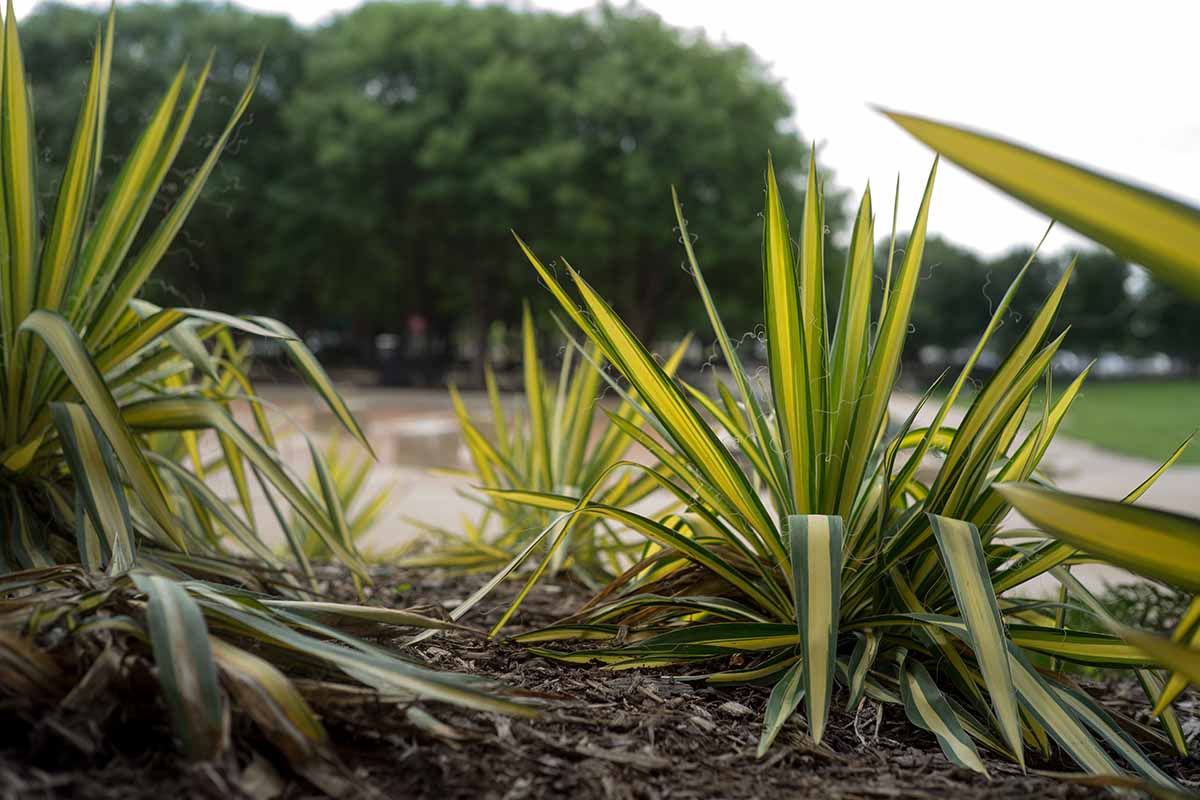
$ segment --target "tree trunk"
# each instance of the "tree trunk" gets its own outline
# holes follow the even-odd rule
[[[472,318],[470,339],[472,350],[468,373],[465,383],[473,389],[484,385],[484,369],[488,356],[488,336],[494,313],[494,309],[486,281],[480,280],[474,282],[472,288]]]
[[[632,290],[627,309],[623,313],[624,319],[634,333],[649,350],[653,351],[655,340],[660,331],[660,323],[664,315],[678,319],[678,309],[681,303],[671,303],[667,290],[666,270],[663,260],[651,257],[638,262],[635,273],[636,278],[628,283]]]

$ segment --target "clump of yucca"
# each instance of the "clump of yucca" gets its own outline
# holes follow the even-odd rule
[[[147,227],[148,214],[180,150],[203,92],[211,60],[187,89],[188,69],[178,70],[106,196],[97,193],[114,37],[114,13],[97,36],[89,81],[53,209],[44,218],[39,207],[35,126],[13,8],[9,2],[0,48],[0,547],[0,652],[0,694],[42,709],[77,704],[129,679],[139,664],[152,663],[179,746],[192,759],[216,759],[229,746],[229,707],[249,716],[298,771],[331,795],[351,792],[355,783],[338,765],[321,722],[288,674],[323,678],[316,695],[356,697],[364,686],[396,698],[428,698],[497,711],[526,712],[475,681],[426,669],[346,634],[346,627],[447,627],[413,612],[313,602],[304,542],[311,537],[361,579],[368,579],[333,480],[320,453],[313,447],[314,486],[298,479],[280,457],[266,413],[245,372],[244,335],[279,339],[299,370],[355,438],[367,445],[362,432],[320,365],[282,322],[186,308],[160,308],[137,297],[182,226],[250,100],[259,74],[256,64],[225,128],[162,219]],[[264,540],[254,513],[252,487],[270,504],[301,567],[299,578]],[[229,473],[236,497],[221,498],[206,479],[219,469]],[[244,428],[233,415],[234,403],[249,403],[254,430]],[[201,445],[220,447],[218,459],[202,459]],[[304,527],[288,525],[288,507]]]
[[[457,389],[451,388],[451,397],[474,470],[460,474],[472,484],[467,497],[485,508],[478,520],[464,520],[464,534],[420,524],[437,541],[431,553],[404,559],[405,565],[477,572],[496,572],[526,547],[553,518],[553,512],[514,499],[513,492],[572,494],[587,486],[596,488],[596,502],[623,507],[644,500],[657,487],[651,476],[616,475],[612,467],[628,460],[635,442],[626,429],[642,424],[636,406],[625,400],[610,409],[603,406],[605,360],[596,347],[568,348],[555,380],[542,367],[532,315],[526,305],[522,323],[524,402],[512,410],[507,409],[490,366],[484,371],[492,429],[472,418]],[[587,585],[600,587],[637,561],[645,544],[602,517],[579,517],[573,523],[546,567],[553,572],[568,570]],[[666,362],[665,369],[673,374],[691,341],[687,338]]]
[[[821,741],[836,686],[841,685],[849,709],[865,700],[903,705],[911,721],[937,736],[947,757],[960,766],[986,772],[979,747],[1023,764],[1028,746],[1049,757],[1055,743],[1085,770],[1098,775],[1123,775],[1118,758],[1152,782],[1174,785],[1111,716],[1063,676],[1034,668],[1038,658],[1066,659],[1104,668],[1138,668],[1152,693],[1161,685],[1151,657],[1113,636],[1069,628],[1039,606],[1003,594],[1080,556],[1039,531],[1002,531],[1010,506],[1002,484],[1035,479],[1037,466],[1086,376],[1086,369],[1053,401],[1048,368],[1064,337],[1051,325],[1071,272],[1067,270],[956,426],[946,420],[1032,264],[1032,256],[997,307],[971,356],[926,427],[915,427],[916,411],[892,433],[887,408],[895,386],[919,275],[933,183],[932,173],[902,258],[895,260],[895,231],[881,287],[876,282],[873,209],[869,190],[858,209],[835,310],[826,305],[823,202],[816,170],[811,170],[797,245],[792,238],[773,172],[768,166],[763,258],[764,311],[769,363],[764,386],[744,368],[710,294],[678,201],[675,208],[690,269],[730,376],[712,398],[670,377],[609,305],[568,265],[565,286],[521,243],[539,276],[586,339],[629,385],[625,397],[647,422],[626,432],[659,460],[661,467],[615,466],[650,478],[683,510],[655,517],[598,501],[594,483],[574,493],[497,492],[495,497],[540,507],[559,516],[539,534],[552,556],[577,518],[604,517],[640,533],[652,546],[645,557],[562,623],[515,637],[526,644],[576,639],[613,640],[611,647],[573,651],[538,649],[545,656],[583,663],[602,662],[612,669],[690,665],[689,677],[717,684],[773,682],[760,748],[763,753],[801,705],[810,736]],[[1047,386],[1041,414],[1025,419],[1041,385]],[[917,470],[936,454],[936,470],[928,483]],[[1126,498],[1132,503],[1154,481],[1160,470]],[[1167,715],[1162,724],[1176,738],[1179,722]],[[489,586],[454,612],[460,616]],[[493,582],[516,569],[518,557]]]

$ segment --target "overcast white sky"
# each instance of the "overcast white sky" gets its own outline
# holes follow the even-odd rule
[[[748,44],[766,61],[792,94],[801,133],[820,142],[819,162],[835,171],[837,183],[858,190],[870,179],[882,219],[890,209],[890,191],[898,171],[902,181],[901,226],[914,213],[932,154],[867,107],[872,103],[983,128],[1164,190],[1200,205],[1200,3],[1189,0],[1015,0],[988,4],[942,0],[832,0],[784,3],[765,0],[644,0],[643,4],[675,26],[704,29],[711,38]],[[932,229],[988,254],[1039,239],[1046,221],[949,165],[940,172],[930,223]],[[352,0],[240,0],[239,5],[291,15],[299,23],[312,24],[358,4]],[[570,11],[594,5],[588,0],[538,0],[514,5]],[[1059,230],[1049,244],[1057,249],[1080,241]],[[16,0],[19,16],[34,5],[33,0]]]

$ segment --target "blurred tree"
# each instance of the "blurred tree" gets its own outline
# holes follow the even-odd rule
[[[1131,329],[1141,350],[1152,353],[1161,352],[1182,359],[1194,375],[1200,374],[1200,304],[1170,286],[1158,283],[1148,277],[1136,298],[1132,314]]]
[[[698,320],[693,291],[684,275],[668,188],[679,185],[692,228],[705,238],[700,252],[715,288],[746,295],[746,308],[757,305],[762,169],[769,149],[796,202],[807,150],[788,124],[792,110],[784,92],[746,48],[713,45],[698,34],[682,33],[634,7],[567,16],[433,3],[366,4],[315,33],[302,87],[288,113],[289,126],[310,155],[285,181],[291,202],[286,213],[292,236],[318,257],[287,266],[289,279],[331,288],[316,295],[354,309],[355,318],[395,329],[408,313],[431,314],[434,329],[444,333],[466,324],[481,343],[492,319],[515,320],[522,296],[544,303],[531,271],[510,237],[516,229],[547,259],[564,254],[647,336]]]
[[[1129,267],[1123,260],[1106,250],[1093,249],[1079,252],[1077,263],[1058,315],[1062,323],[1072,326],[1064,347],[1093,356],[1103,352],[1136,349],[1136,341],[1131,335],[1130,325],[1134,308],[1134,301],[1129,292],[1127,282]],[[1068,259],[1063,257],[1064,267]]]
[[[234,7],[185,2],[173,5],[139,4],[121,7],[109,98],[109,126],[105,137],[106,181],[114,180],[143,123],[165,91],[179,64],[189,60],[193,80],[211,51],[214,60],[208,84],[179,163],[186,169],[200,162],[214,135],[218,135],[259,54],[265,52],[262,79],[250,110],[224,158],[220,162],[153,288],[159,300],[267,313],[279,309],[274,287],[255,268],[269,251],[281,247],[273,197],[277,178],[294,163],[281,113],[301,72],[306,36],[285,17],[254,14]],[[43,190],[43,208],[49,209],[73,131],[80,98],[85,90],[93,43],[104,13],[57,4],[45,4],[22,22],[21,30],[40,123],[39,139],[45,146],[40,180]],[[184,183],[170,184],[155,205],[159,214],[169,208]]]
[[[927,240],[920,282],[914,300],[911,332],[906,346],[911,355],[928,346],[951,348],[972,345],[989,318],[989,286],[989,274],[982,260],[974,253],[934,235]],[[881,270],[887,267],[888,244],[885,240],[875,260]],[[907,242],[899,242],[895,261],[900,261],[900,252]]]
[[[668,184],[677,186],[691,232],[700,237],[696,248],[714,293],[720,294],[730,330],[748,330],[761,320],[761,219],[764,155],[770,149],[777,173],[790,191],[785,198],[797,220],[808,150],[790,122],[793,110],[785,92],[748,48],[715,46],[698,33],[680,33],[649,13],[603,6],[597,12],[590,44],[584,52],[577,87],[567,98],[583,149],[579,210],[563,220],[564,229],[578,244],[571,252],[622,309],[623,317],[645,337],[657,332],[661,320],[679,326],[688,322],[706,330],[690,281],[677,270],[684,258],[674,227]],[[841,226],[840,195],[831,190],[826,202],[829,226]]]
[[[190,57],[193,75],[211,51],[214,67],[182,164],[196,163],[227,114],[254,60],[265,51],[263,81],[244,123],[153,288],[157,299],[279,315],[301,329],[350,331],[367,352],[374,333],[412,334],[432,360],[446,360],[455,337],[471,341],[477,354],[493,322],[515,322],[523,296],[545,307],[545,299],[508,232],[515,228],[546,260],[565,255],[646,337],[707,328],[682,262],[668,188],[677,185],[708,278],[733,334],[759,324],[762,179],[765,152],[771,150],[792,216],[798,218],[808,157],[785,92],[748,48],[710,43],[698,32],[677,30],[637,6],[607,6],[570,16],[431,2],[371,3],[310,32],[284,18],[186,0],[176,4],[145,3],[122,7],[114,61],[104,179],[113,180],[143,119],[169,83],[175,64]],[[1084,251],[1058,319],[1074,326],[1066,347],[1087,355],[1122,349],[1176,354],[1200,364],[1198,308],[1148,281],[1132,290],[1128,267],[1106,251]],[[40,180],[47,210],[61,170],[102,13],[53,3],[42,5],[21,24],[45,150]],[[1028,253],[1020,249],[989,260],[935,236],[928,244],[907,356],[930,344],[952,349],[972,343]],[[1039,258],[996,340],[1003,347],[1066,266],[1065,255]],[[843,195],[828,190],[829,227],[844,230]],[[827,254],[829,302],[835,303],[843,256]],[[174,201],[170,188],[158,202],[159,214]]]

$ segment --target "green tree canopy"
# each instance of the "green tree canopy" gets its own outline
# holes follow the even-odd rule
[[[215,7],[206,3],[184,2],[175,5],[137,4],[121,9],[109,97],[110,117],[104,145],[105,179],[113,181],[148,116],[164,93],[179,65],[189,60],[195,72],[211,53],[214,59],[209,83],[197,112],[193,131],[219,131],[260,53],[264,56],[262,79],[250,110],[163,266],[153,290],[159,295],[174,295],[172,302],[270,313],[284,308],[274,303],[257,267],[280,247],[273,197],[280,177],[288,172],[295,161],[282,113],[301,74],[307,35],[284,17],[251,13],[232,6]],[[22,23],[21,31],[47,163],[40,173],[44,208],[49,208],[69,145],[102,12],[57,4],[42,5]],[[199,133],[186,143],[179,163],[196,164],[211,141],[211,134]],[[182,174],[167,184],[156,205],[160,213],[170,207],[184,183]]]
[[[303,82],[287,115],[290,129],[308,152],[309,176],[291,182],[289,220],[309,251],[320,253],[313,285],[332,282],[353,312],[392,326],[398,312],[431,312],[443,327],[470,321],[477,331],[494,319],[515,319],[521,297],[542,298],[509,233],[515,228],[546,252],[562,254],[625,309],[642,334],[690,323],[696,311],[683,274],[668,188],[679,185],[692,226],[705,237],[703,255],[717,287],[757,297],[757,265],[744,263],[759,237],[761,163],[768,149],[793,192],[803,176],[807,150],[789,122],[793,112],[785,93],[747,48],[714,45],[698,34],[679,32],[649,13],[603,7],[592,13],[568,16],[434,3],[375,3],[340,18],[314,35]]]
[[[113,71],[105,178],[112,180],[144,120],[184,58],[196,65],[214,53],[213,73],[194,130],[217,130],[254,62],[263,53],[263,80],[249,112],[151,290],[160,300],[279,315],[303,330],[342,329],[367,346],[377,332],[404,333],[410,316],[423,316],[441,357],[455,337],[480,344],[493,322],[516,323],[522,298],[546,302],[509,232],[515,229],[543,254],[568,258],[647,340],[704,325],[683,264],[669,191],[677,185],[707,278],[735,335],[757,327],[762,285],[756,254],[761,235],[762,163],[770,150],[788,209],[799,210],[809,148],[794,127],[792,102],[766,66],[746,47],[711,42],[702,33],[674,28],[633,4],[568,15],[436,2],[369,3],[314,30],[297,27],[286,18],[186,0],[177,4],[142,3],[123,9]],[[1084,252],[1060,316],[1075,326],[1067,347],[1086,354],[1119,349],[1168,352],[1199,361],[1193,333],[1196,306],[1148,283],[1132,293],[1127,266],[1109,253]],[[49,207],[69,142],[101,13],[53,3],[40,6],[21,26],[44,144],[43,208]],[[1021,249],[989,260],[942,239],[929,241],[908,349],[910,358],[923,346],[962,347],[985,324],[990,308],[1029,254]],[[1011,341],[1023,309],[1034,308],[1067,263],[1065,254],[1039,258],[997,342]],[[836,235],[845,229],[842,195],[827,188],[827,222]],[[844,258],[828,254],[829,289],[835,297]],[[208,141],[188,141],[181,163],[194,163]],[[169,207],[184,181],[176,180],[159,199],[159,212]]]

